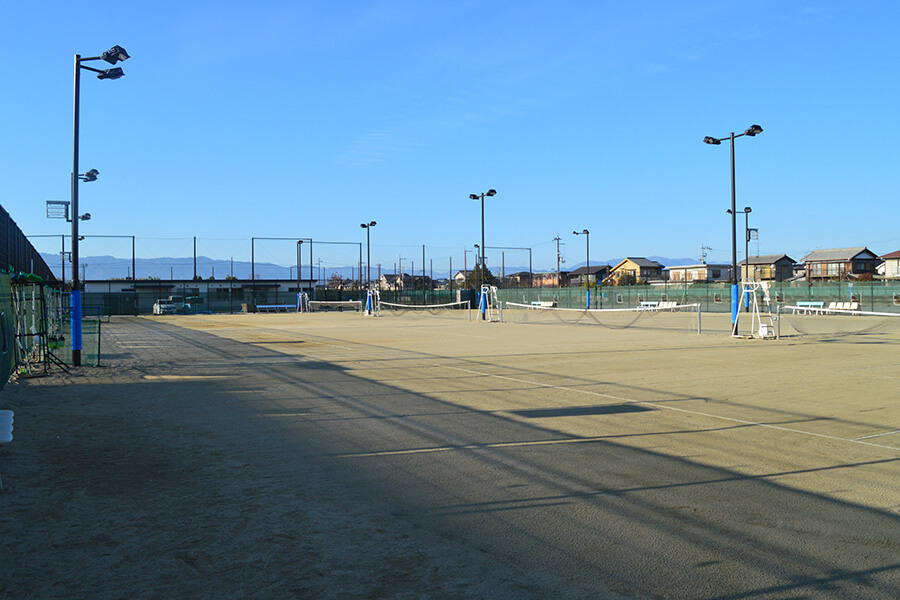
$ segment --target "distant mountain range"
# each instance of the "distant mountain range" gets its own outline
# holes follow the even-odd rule
[[[231,275],[239,279],[250,279],[252,270],[257,279],[297,279],[296,267],[257,262],[253,265],[248,261],[230,261],[197,256],[196,274],[204,280],[212,278],[221,280]],[[135,270],[139,279],[184,280],[194,278],[194,259],[190,257],[161,257],[152,259],[140,258],[135,259]],[[131,277],[132,259],[107,256],[82,256],[79,261],[82,266],[82,279],[87,280],[127,279]],[[356,279],[358,267],[354,265],[323,269],[321,273],[315,268],[313,275],[325,280],[336,272],[346,279]],[[660,256],[644,257],[659,262],[666,266],[677,266],[697,263],[698,259],[682,258],[673,259]],[[40,254],[57,277],[62,277],[62,265],[58,254]],[[623,258],[590,260],[592,265],[602,264],[617,265]],[[561,270],[570,271],[586,265],[586,261],[575,264],[561,264]],[[509,266],[505,268],[506,273],[528,271],[528,266]],[[433,273],[435,279],[447,278],[451,275],[447,270]],[[301,265],[302,279],[310,278],[308,265]],[[71,279],[71,264],[65,264],[65,279]],[[535,271],[555,271],[555,265],[551,268],[535,267]],[[373,266],[372,279],[378,276],[377,270]],[[500,267],[492,267],[495,272]]]

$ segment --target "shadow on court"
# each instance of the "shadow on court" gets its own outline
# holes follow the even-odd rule
[[[14,490],[0,499],[10,507],[0,515],[0,594],[51,597],[137,595],[223,597],[253,591],[268,596],[391,598],[399,597],[598,598],[888,598],[900,597],[900,520],[897,515],[781,485],[782,471],[752,476],[647,449],[632,448],[608,439],[587,439],[359,377],[339,366],[138,318],[109,326],[159,344],[158,358],[152,350],[131,362],[18,386],[10,398],[16,409],[17,442],[1,455],[4,483]],[[516,411],[524,418],[576,416],[595,419],[653,410],[639,404],[609,405]],[[210,377],[195,381],[146,380],[159,374]],[[849,458],[838,469],[858,464]]]

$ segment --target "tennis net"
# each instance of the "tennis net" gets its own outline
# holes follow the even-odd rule
[[[331,301],[320,301],[310,300],[308,303],[309,312],[334,311],[350,311],[361,312],[363,305],[361,301],[357,300]]]
[[[678,304],[674,302],[666,302],[659,305],[617,309],[581,309],[552,307],[538,304],[531,305],[506,302],[502,319],[507,322],[530,323],[557,323],[597,325],[611,329],[623,329],[631,327],[653,329],[667,329],[701,333],[700,304]]]
[[[779,306],[779,337],[804,336],[821,336],[828,337],[867,334],[887,334],[900,335],[900,313],[874,312],[834,307],[834,302],[829,307],[793,306]]]
[[[468,316],[469,301],[462,301],[439,304],[421,305],[417,305],[393,303],[381,301],[379,302],[380,312],[383,315],[393,315],[397,316],[410,315],[424,315],[454,317]]]

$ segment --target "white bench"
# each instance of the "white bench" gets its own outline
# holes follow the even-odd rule
[[[824,302],[820,301],[804,301],[802,302],[796,302],[796,306],[792,308],[792,313],[795,313],[799,310],[803,314],[815,313],[822,314],[824,307]]]
[[[257,305],[257,312],[297,312],[297,304],[280,304],[278,305]]]
[[[12,434],[13,426],[13,419],[14,415],[12,410],[0,410],[0,444],[5,444],[11,442],[13,438]],[[0,492],[3,492],[2,479],[0,478]]]
[[[550,308],[556,306],[556,301],[532,301],[531,306],[543,308]]]
[[[859,311],[859,303],[854,301],[830,301],[827,312],[834,311]]]

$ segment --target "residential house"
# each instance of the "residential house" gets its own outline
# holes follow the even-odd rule
[[[602,265],[593,265],[580,267],[568,273],[569,286],[584,286],[587,281],[593,284],[601,282],[608,277],[610,270],[610,265],[606,264]]]
[[[404,273],[402,276],[399,274],[383,274],[379,280],[379,289],[383,290],[398,291],[408,288],[411,283],[411,279],[410,275]]]
[[[533,277],[531,271],[520,271],[522,272],[513,273],[506,276],[506,287],[518,288],[523,287],[532,287]]]
[[[872,277],[876,272],[878,256],[866,247],[856,247],[852,248],[843,248],[816,250],[802,259],[806,266],[806,277],[807,281],[834,279],[846,280]]]
[[[434,284],[432,278],[426,275],[414,275],[409,277],[409,279],[406,283],[410,289],[434,289]]]
[[[615,282],[617,285],[632,277],[636,281],[645,282],[664,281],[664,264],[641,257],[628,257],[623,260],[612,268],[607,279],[611,282]]]
[[[883,262],[883,276],[887,279],[900,279],[900,251],[896,251],[882,256]]]
[[[671,282],[688,283],[699,282],[730,282],[732,266],[729,264],[710,264],[702,263],[693,265],[684,265],[667,267],[663,270],[668,272],[668,280]]]
[[[541,272],[533,274],[534,283],[533,287],[562,287],[568,280],[568,271],[551,271],[549,272]]]
[[[795,261],[785,254],[771,255],[752,256],[744,260],[739,263],[739,269],[742,279],[747,279],[759,281],[787,281],[793,277]]]
[[[453,277],[455,284],[460,288],[466,288],[466,283],[471,277],[474,270],[458,270]]]

